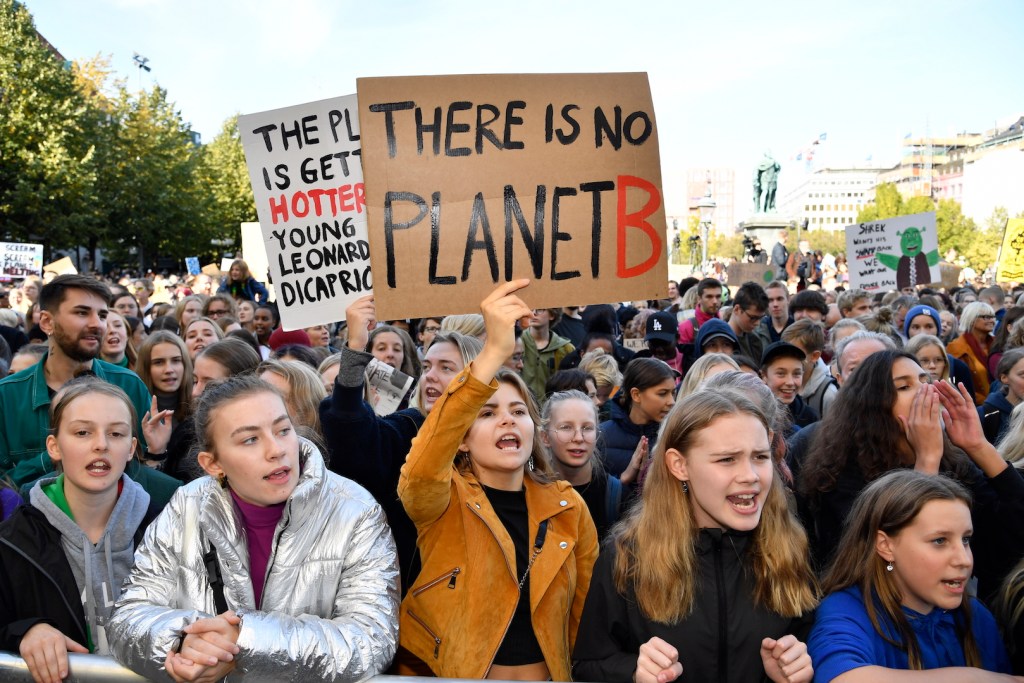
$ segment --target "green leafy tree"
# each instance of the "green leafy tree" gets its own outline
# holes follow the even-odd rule
[[[220,239],[230,239],[237,243],[240,237],[239,223],[258,220],[254,199],[237,124],[238,118],[237,114],[225,121],[219,134],[206,148],[200,170],[201,176],[211,191],[210,226]]]
[[[993,262],[998,245],[998,237],[988,230],[982,231],[972,219],[963,215],[960,203],[952,199],[941,199],[937,204],[929,197],[915,197],[904,199],[893,183],[883,183],[876,188],[875,201],[861,209],[857,217],[857,222],[867,222],[906,215],[935,211],[939,254],[946,254],[951,248],[964,257],[969,265],[981,272]]]
[[[39,241],[49,248],[73,245],[75,235],[90,222],[91,191],[95,180],[90,162],[92,147],[85,138],[79,120],[84,104],[76,89],[71,69],[36,34],[32,18],[25,6],[12,0],[0,0],[0,236],[9,241]]]
[[[109,56],[97,55],[91,59],[74,62],[73,67],[74,84],[79,95],[84,100],[84,106],[79,118],[79,124],[91,148],[88,162],[93,179],[103,176],[106,183],[115,182],[105,171],[114,160],[117,135],[116,106],[120,91],[125,85],[125,81],[117,79],[110,64]],[[77,243],[89,249],[93,263],[97,263],[99,246],[108,233],[109,217],[105,206],[94,185],[89,192],[89,213],[76,235]]]
[[[963,215],[960,203],[951,199],[941,199],[935,210],[939,248],[940,253],[946,253],[950,249],[954,249],[958,254],[962,255],[973,268],[979,272],[985,269],[989,264],[984,262],[986,257],[984,248],[979,249],[975,242],[982,241],[978,227],[972,219]],[[993,256],[999,244],[995,243],[992,247]]]
[[[168,99],[166,91],[158,86],[147,92],[132,95],[122,86],[118,90],[112,121],[114,136],[109,152],[109,163],[102,168],[99,185],[102,204],[107,213],[108,230],[102,243],[113,259],[124,263],[137,262],[141,269],[160,256],[179,259],[186,256],[210,251],[210,241],[216,234],[207,221],[212,201],[210,189],[203,183],[199,172],[204,150],[193,143],[191,130]]]
[[[820,250],[823,254],[829,253],[834,256],[845,253],[846,249],[846,242],[845,231],[841,230],[832,231],[828,230],[812,230],[802,234],[802,239],[806,239],[809,243],[812,250]]]

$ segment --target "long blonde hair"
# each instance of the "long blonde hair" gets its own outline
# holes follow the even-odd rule
[[[322,380],[317,372],[304,362],[269,359],[262,362],[257,369],[257,376],[269,371],[283,378],[289,386],[288,395],[284,397],[294,423],[298,426],[305,427],[322,440],[322,427],[319,415],[319,405],[326,396],[327,392]],[[309,437],[309,433],[302,433],[303,436]]]
[[[770,427],[767,418],[754,402],[734,390],[725,389],[716,391],[700,390],[678,402],[664,422],[643,490],[641,501],[613,531],[616,550],[614,577],[618,592],[625,596],[632,587],[641,611],[648,619],[665,624],[676,624],[692,612],[699,574],[696,548],[699,532],[691,498],[668,468],[665,453],[670,447],[686,455],[701,432],[721,416],[745,414],[755,417],[768,433]],[[783,617],[797,617],[812,610],[817,604],[816,582],[808,561],[808,546],[805,531],[790,512],[780,478],[773,476],[749,554],[750,570],[755,579],[754,602]]]
[[[996,445],[999,454],[1007,461],[1017,467],[1024,467],[1024,401],[1015,407],[1011,413],[1008,426]]]
[[[731,356],[719,353],[709,353],[701,356],[687,371],[678,391],[677,401],[695,392],[704,382],[710,369],[717,365],[728,365],[733,371],[739,371],[739,366]]]

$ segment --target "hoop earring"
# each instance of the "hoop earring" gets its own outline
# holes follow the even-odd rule
[[[886,571],[891,572],[893,571],[894,567],[894,561],[890,560],[887,564],[886,567]]]
[[[681,483],[684,494],[688,494],[689,492],[689,488],[688,481],[684,480]]]

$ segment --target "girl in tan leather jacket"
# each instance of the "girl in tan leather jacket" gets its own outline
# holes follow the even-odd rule
[[[514,351],[513,323],[532,312],[515,293],[529,283],[520,279],[500,286],[480,304],[488,331],[485,346],[476,359],[449,384],[418,433],[402,472],[397,492],[416,527],[423,568],[401,606],[399,670],[402,674],[428,669],[436,676],[455,678],[492,678],[510,680],[570,680],[571,654],[598,547],[595,527],[585,504],[566,481],[552,481],[552,470],[536,433],[539,422],[536,405],[520,377],[500,367]]]

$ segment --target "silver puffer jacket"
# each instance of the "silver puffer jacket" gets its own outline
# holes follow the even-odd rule
[[[228,491],[206,476],[178,490],[160,516],[150,525],[136,553],[135,564],[107,629],[112,651],[118,661],[149,680],[167,680],[163,664],[185,625],[215,613],[214,598],[202,557],[211,543],[216,549],[225,587],[226,604],[242,618],[235,669],[228,680],[265,681],[354,681],[376,675],[388,667],[396,649],[398,629],[398,571],[395,546],[384,515],[372,497],[358,485],[327,470],[321,455],[310,442],[301,442],[302,472],[277,528],[261,605],[256,611],[245,536]]]

